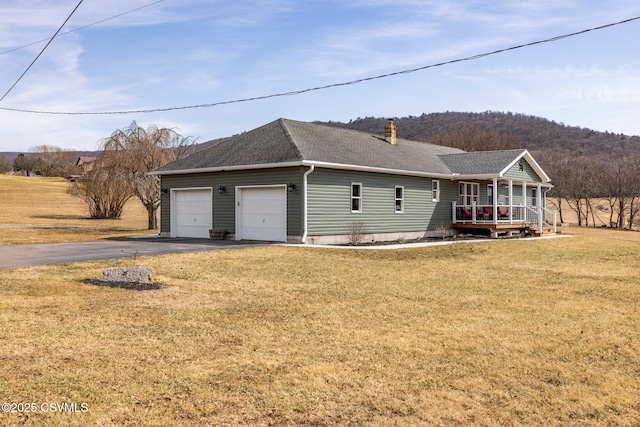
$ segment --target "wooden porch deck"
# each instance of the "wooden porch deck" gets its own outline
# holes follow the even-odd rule
[[[541,234],[537,228],[532,227],[526,223],[499,223],[495,224],[491,223],[457,223],[451,225],[452,229],[457,230],[488,230],[491,234],[495,233],[499,234],[504,233],[516,233],[528,232],[531,236],[539,237]],[[546,232],[552,231],[548,227],[544,226]]]

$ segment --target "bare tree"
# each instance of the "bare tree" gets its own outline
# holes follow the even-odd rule
[[[606,174],[602,174],[606,184],[606,189],[605,194],[611,211],[610,216],[610,223],[616,225],[619,229],[628,228],[632,228],[637,217],[640,206],[640,174],[639,157],[635,155],[612,159],[608,161],[608,166]],[[615,222],[613,220],[615,214],[617,216]]]
[[[88,173],[86,177],[73,183],[69,183],[68,193],[73,196],[82,199],[87,205],[90,217],[96,219],[119,219],[126,203],[133,195],[129,183],[129,177],[123,173],[106,169],[97,169]]]
[[[32,155],[38,158],[37,163],[33,166],[44,176],[66,176],[72,174],[75,168],[74,157],[72,153],[59,147],[51,145],[40,145],[38,146],[30,147],[29,151],[34,154]]]
[[[0,173],[4,173],[8,172],[12,170],[12,164],[8,157],[3,155],[4,156],[0,156]]]
[[[565,153],[558,151],[541,151],[537,156],[546,170],[552,178],[553,187],[548,195],[554,198],[549,201],[555,207],[559,214],[559,219],[562,224],[564,222],[563,215],[563,202],[567,197],[567,190],[570,177],[569,168]]]
[[[461,124],[447,127],[433,135],[428,142],[438,145],[448,146],[461,149],[465,151],[485,151],[502,150],[516,148],[516,136],[509,134],[501,133],[497,131],[474,125],[465,122]]]
[[[129,186],[132,192],[146,208],[148,216],[148,229],[158,229],[157,211],[160,205],[160,180],[158,176],[149,175],[148,172],[187,154],[193,145],[193,138],[182,136],[173,129],[161,128],[151,124],[147,129],[139,127],[135,121],[125,128],[117,130],[109,137],[103,140],[101,144],[102,150],[99,167],[114,171],[119,171],[129,177]]]
[[[594,165],[594,161],[590,158],[582,156],[569,156],[564,159],[564,164],[566,172],[566,197],[567,203],[572,210],[576,213],[578,221],[578,226],[588,225],[590,207],[589,202],[594,195],[595,182]]]
[[[19,171],[28,176],[33,172],[35,172],[38,163],[40,159],[36,154],[32,153],[21,153],[14,159],[13,166],[14,171]]]
[[[626,195],[628,199],[628,228],[631,230],[638,221],[638,215],[640,215],[640,155],[635,155],[630,157],[626,158],[628,168],[627,172]]]

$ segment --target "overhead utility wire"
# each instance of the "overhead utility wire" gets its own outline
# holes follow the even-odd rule
[[[563,39],[606,28],[624,24],[640,19],[640,16],[635,17],[612,23],[546,39],[518,45],[489,52],[428,65],[415,68],[339,83],[286,92],[248,98],[238,99],[205,104],[175,107],[118,111],[94,112],[60,112],[19,109],[0,107],[1,110],[38,114],[61,115],[116,115],[161,112],[201,108],[208,108],[223,105],[261,100],[278,97],[298,95],[309,92],[322,90],[330,88],[346,86],[393,76],[412,73],[423,70],[442,66],[461,62],[474,60],[493,55],[536,45],[546,43],[554,42]]]
[[[0,99],[0,103],[3,100],[26,74],[35,63],[42,54],[66,24],[82,3],[84,0],[80,0],[80,1],[70,14],[68,16],[62,24],[36,57],[27,68],[20,76],[16,81],[7,91]]]
[[[158,1],[119,14],[96,22],[76,28],[66,32],[59,34],[58,37],[72,33],[86,28],[100,24],[105,22],[140,10],[154,5],[164,1],[165,0],[158,0]],[[46,41],[50,39],[44,39],[32,43],[17,47],[11,49],[6,51],[0,52],[0,55],[2,55],[22,49],[23,49]]]

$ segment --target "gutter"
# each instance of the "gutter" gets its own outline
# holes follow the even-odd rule
[[[334,163],[304,160],[300,161],[296,161],[277,163],[254,164],[246,165],[226,166],[203,168],[172,170],[166,171],[158,170],[154,170],[147,173],[151,175],[173,175],[220,172],[229,171],[252,170],[288,167],[305,166],[313,166],[323,168],[381,173],[410,176],[429,177],[443,179],[453,179],[460,178],[459,174],[436,173],[376,167]]]
[[[192,169],[187,169],[164,171],[153,170],[147,173],[151,175],[174,175],[185,174],[208,173],[230,171],[253,170],[276,168],[305,166],[332,169],[358,171],[389,174],[451,180],[490,180],[494,178],[502,179],[501,173],[477,174],[439,173],[386,168],[335,163],[315,161],[304,160],[290,162],[227,166]]]
[[[307,184],[308,180],[307,177],[314,171],[315,167],[314,164],[310,165],[310,169],[303,174],[303,200],[304,204],[303,213],[303,225],[304,229],[301,241],[302,244],[306,243],[306,240],[308,232],[308,188]]]
[[[294,162],[271,163],[229,166],[213,167],[205,168],[187,169],[163,171],[161,170],[154,170],[147,173],[151,175],[174,175],[185,174],[206,173],[243,170],[265,169],[281,167],[290,167],[301,166],[304,164],[299,161],[292,161]]]
[[[455,179],[460,177],[460,174],[450,173],[440,173],[426,172],[406,170],[377,167],[334,163],[303,160],[301,165],[308,166],[315,166],[321,168],[370,172],[400,175],[437,178],[444,179]]]

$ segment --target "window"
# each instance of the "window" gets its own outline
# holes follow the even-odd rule
[[[475,202],[477,205],[479,202],[479,183],[460,182],[459,187],[459,201],[460,205],[471,205]]]
[[[432,180],[432,201],[435,202],[439,202],[440,196],[440,181],[438,180]]]
[[[538,206],[537,195],[537,189],[535,188],[533,188],[531,189],[532,193],[532,205],[537,207]]]
[[[351,213],[358,213],[362,212],[362,184],[358,183],[351,183]]]
[[[492,205],[493,203],[493,184],[488,184],[487,187],[487,205]]]
[[[404,209],[404,187],[400,186],[396,186],[395,189],[395,212],[398,213],[403,213]]]

